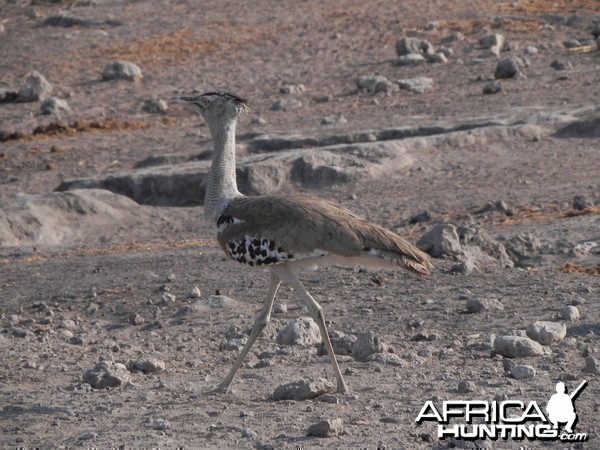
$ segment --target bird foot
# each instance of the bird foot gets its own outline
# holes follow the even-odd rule
[[[336,391],[338,393],[347,395],[350,394],[350,390],[346,384],[345,382],[343,383],[338,383]]]
[[[210,395],[214,395],[227,394],[231,392],[229,386],[226,386],[220,385],[214,388],[213,388],[206,391],[205,394]]]

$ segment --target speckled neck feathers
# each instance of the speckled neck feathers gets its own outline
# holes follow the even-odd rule
[[[208,182],[205,196],[204,211],[204,215],[214,224],[223,210],[233,199],[242,196],[238,190],[236,180],[235,149],[235,141],[236,119],[234,118],[223,122],[217,121],[212,121],[208,122],[213,140],[213,156],[211,170],[208,178]]]

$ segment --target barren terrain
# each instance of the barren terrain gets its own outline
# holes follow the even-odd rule
[[[498,2],[486,1],[255,1],[78,1],[13,0],[0,3],[0,358],[0,446],[4,448],[422,448],[598,448],[600,397],[600,135],[600,54],[591,31],[598,30],[600,3],[591,0]],[[202,216],[203,191],[209,164],[210,136],[200,117],[172,105],[162,113],[147,112],[146,101],[223,89],[247,98],[252,111],[238,123],[240,186],[248,193],[305,191],[333,201],[420,244],[434,255],[435,272],[424,281],[406,273],[333,267],[305,273],[306,288],[322,304],[330,331],[353,338],[372,331],[385,346],[369,357],[338,356],[352,394],[325,394],[309,400],[273,400],[277,386],[295,380],[334,379],[328,362],[315,345],[278,344],[278,334],[290,321],[309,315],[289,287],[279,290],[272,322],[258,340],[228,395],[207,394],[227,373],[251,329],[269,283],[269,273],[227,260],[214,239],[214,229]],[[585,379],[589,383],[576,399],[577,432],[587,434],[587,442],[438,439],[435,422],[414,423],[427,400],[520,400],[545,406],[560,380],[571,391]],[[542,356],[508,358],[494,347],[495,336],[522,336],[536,320],[566,324],[566,335],[545,347]],[[40,115],[40,102],[19,102],[15,94],[33,69],[54,85],[51,95],[68,103],[70,111]],[[414,36],[448,52],[447,62],[398,66],[397,40]],[[501,92],[483,95],[500,59],[515,56],[525,59],[520,76],[499,80]],[[143,79],[102,81],[103,68],[114,59],[138,64]],[[455,250],[439,251],[424,235],[445,225],[458,233]],[[86,375],[100,362],[121,374],[113,387],[94,384]],[[343,427],[328,438],[308,435],[308,427],[322,419],[341,419]],[[378,75],[392,82],[381,93],[358,89],[357,78]],[[397,88],[396,80],[430,77],[434,85],[422,93]],[[507,41],[494,55],[479,39],[497,32]],[[513,366],[531,366],[536,374],[519,380]],[[581,317],[567,316],[565,306],[575,306]],[[565,71],[552,68],[556,59],[565,63]]]

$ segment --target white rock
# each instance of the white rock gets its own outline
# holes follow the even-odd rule
[[[532,366],[526,365],[515,365],[511,370],[511,374],[513,378],[520,380],[521,379],[525,379],[532,378],[536,375],[536,371]]]
[[[337,419],[327,420],[322,420],[309,426],[307,431],[307,435],[311,436],[320,437],[330,437],[337,436],[343,432],[343,424],[342,419],[338,418]]]
[[[495,352],[503,356],[511,358],[520,357],[527,357],[542,356],[544,353],[544,348],[539,343],[527,338],[523,337],[508,335],[499,336],[494,339],[493,347]]]
[[[484,49],[490,49],[493,47],[497,47],[500,51],[504,45],[505,38],[502,34],[496,33],[492,33],[494,34],[489,34],[484,36],[479,39],[480,46]]]
[[[323,378],[310,381],[306,380],[299,380],[284,384],[277,387],[272,395],[272,400],[305,400],[317,397],[333,390],[333,384]]]
[[[64,100],[54,97],[50,97],[42,102],[40,106],[40,113],[45,115],[52,114],[56,114],[62,112],[67,112],[67,113],[71,111],[68,103]]]
[[[319,328],[312,318],[299,318],[287,324],[277,335],[277,343],[281,345],[309,345],[321,342],[321,338]]]
[[[461,245],[459,239],[456,226],[452,224],[439,224],[430,231],[421,237],[417,243],[418,246],[428,248],[428,251],[432,256],[437,257],[441,256],[456,257],[460,256],[462,253]]]
[[[402,55],[396,60],[395,64],[399,66],[414,66],[419,65],[425,62],[426,58],[422,54],[418,53],[409,53],[411,54]]]
[[[25,80],[19,89],[18,96],[19,101],[24,102],[32,102],[42,100],[50,96],[54,86],[47,81],[45,77],[35,70],[28,74]]]
[[[367,358],[375,353],[381,353],[386,351],[387,347],[381,340],[378,335],[371,331],[366,332],[358,335],[356,340],[352,346],[352,355],[354,359],[361,361],[366,360]]]
[[[543,345],[550,346],[548,345],[558,344],[563,340],[567,332],[566,325],[561,322],[538,321],[529,325],[526,330],[527,336]]]
[[[416,78],[404,79],[400,79],[396,81],[399,87],[413,92],[420,93],[433,89],[434,83],[433,79],[428,77],[418,77]]]
[[[142,73],[140,68],[135,64],[127,61],[117,60],[106,65],[102,73],[102,78],[104,81],[113,80],[125,80],[137,82],[143,78]]]
[[[493,310],[500,311],[504,310],[504,306],[499,300],[492,298],[484,298],[480,299],[478,298],[474,299],[472,298],[468,298],[466,304],[467,312],[472,313],[477,313],[486,310]]]
[[[567,305],[560,309],[560,315],[564,320],[573,321],[578,321],[580,317],[580,314],[578,308],[574,306],[568,305]]]

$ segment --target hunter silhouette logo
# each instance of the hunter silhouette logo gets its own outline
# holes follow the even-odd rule
[[[536,401],[525,402],[518,400],[493,401],[475,400],[466,401],[460,400],[443,401],[440,409],[431,401],[427,401],[416,418],[416,423],[420,424],[424,421],[434,421],[438,423],[438,439],[450,437],[467,440],[483,439],[546,440],[575,441],[585,441],[589,438],[586,433],[575,433],[573,429],[577,421],[577,414],[573,403],[588,383],[585,379],[572,393],[567,394],[565,384],[561,382],[556,383],[556,393],[551,396],[545,408],[546,415]],[[563,431],[559,430],[564,423]]]
[[[556,384],[556,394],[552,395],[546,408],[549,420],[552,422],[554,429],[558,429],[560,423],[567,423],[564,430],[569,433],[573,433],[572,428],[577,420],[577,416],[574,407],[573,402],[586,384],[587,380],[584,380],[570,395],[565,393],[565,387],[564,383],[560,382]]]

